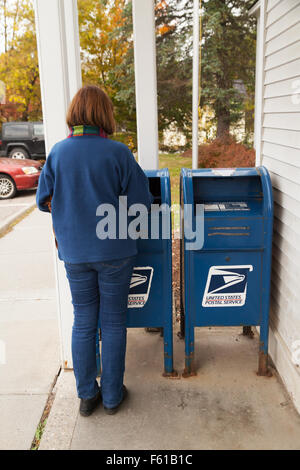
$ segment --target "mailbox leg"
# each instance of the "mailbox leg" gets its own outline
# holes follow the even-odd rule
[[[194,357],[194,327],[190,327],[185,329],[185,367],[184,371],[182,375],[183,378],[186,378],[197,375],[195,370]]]
[[[163,376],[166,377],[176,377],[178,376],[177,372],[173,369],[173,334],[172,315],[170,315],[168,321],[168,323],[164,326],[163,330],[164,352],[164,371]]]
[[[260,330],[259,355],[258,374],[260,376],[266,376],[270,377],[273,375],[268,367],[268,342],[269,328],[267,320],[266,322],[261,323]]]
[[[184,301],[184,289],[183,284],[184,284],[183,263],[184,256],[183,249],[183,243],[181,238],[180,240],[180,333],[179,331],[178,336],[181,340],[185,338],[185,322]]]
[[[252,339],[254,338],[254,334],[252,330],[251,326],[243,326],[243,334],[244,336],[248,336],[251,340]]]

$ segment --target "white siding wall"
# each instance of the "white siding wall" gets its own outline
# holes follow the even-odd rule
[[[277,368],[294,399],[296,407],[300,410],[300,368],[292,362],[294,342],[300,339],[300,0],[267,0],[265,9],[265,43],[259,47],[264,47],[264,62],[261,145],[260,152],[261,163],[269,169],[274,189],[274,230],[271,313],[270,352]]]

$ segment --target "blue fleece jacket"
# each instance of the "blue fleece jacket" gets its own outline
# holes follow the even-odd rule
[[[118,221],[119,195],[128,196],[128,207],[135,203],[142,203],[149,209],[152,201],[147,178],[130,151],[124,144],[94,135],[83,135],[66,139],[58,143],[52,148],[40,176],[36,198],[38,207],[41,211],[50,212],[44,202],[52,195],[52,212],[53,226],[58,244],[59,258],[68,263],[79,263],[96,262],[124,258],[137,254],[136,241],[129,238],[125,239],[106,239],[102,240],[97,237],[96,228],[100,218],[96,214],[97,207],[101,204],[112,204],[115,208]]]

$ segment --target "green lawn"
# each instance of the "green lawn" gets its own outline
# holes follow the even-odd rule
[[[179,204],[179,181],[181,168],[185,167],[190,169],[192,165],[192,161],[191,157],[183,157],[179,155],[169,154],[159,154],[159,168],[168,168],[170,173],[171,181],[171,192],[172,204]]]

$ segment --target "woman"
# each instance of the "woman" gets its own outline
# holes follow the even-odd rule
[[[68,138],[54,145],[48,157],[40,177],[37,195],[37,204],[40,210],[48,212],[50,199],[54,231],[56,236],[59,258],[64,261],[66,271],[70,286],[74,311],[74,321],[72,333],[72,355],[81,415],[89,416],[102,399],[104,408],[108,414],[114,414],[128,393],[123,382],[125,366],[127,300],[132,272],[137,251],[136,241],[124,236],[110,239],[97,235],[96,228],[100,220],[96,213],[99,204],[109,204],[114,206],[118,222],[119,196],[127,196],[127,207],[135,203],[142,203],[149,209],[152,201],[147,178],[129,150],[124,144],[107,139],[107,135],[113,134],[115,127],[112,102],[104,91],[95,86],[85,86],[79,90],[71,102],[67,115],[67,123],[71,131]],[[97,373],[96,356],[96,338],[99,316],[101,325],[102,345],[102,363],[101,390],[96,380]]]

